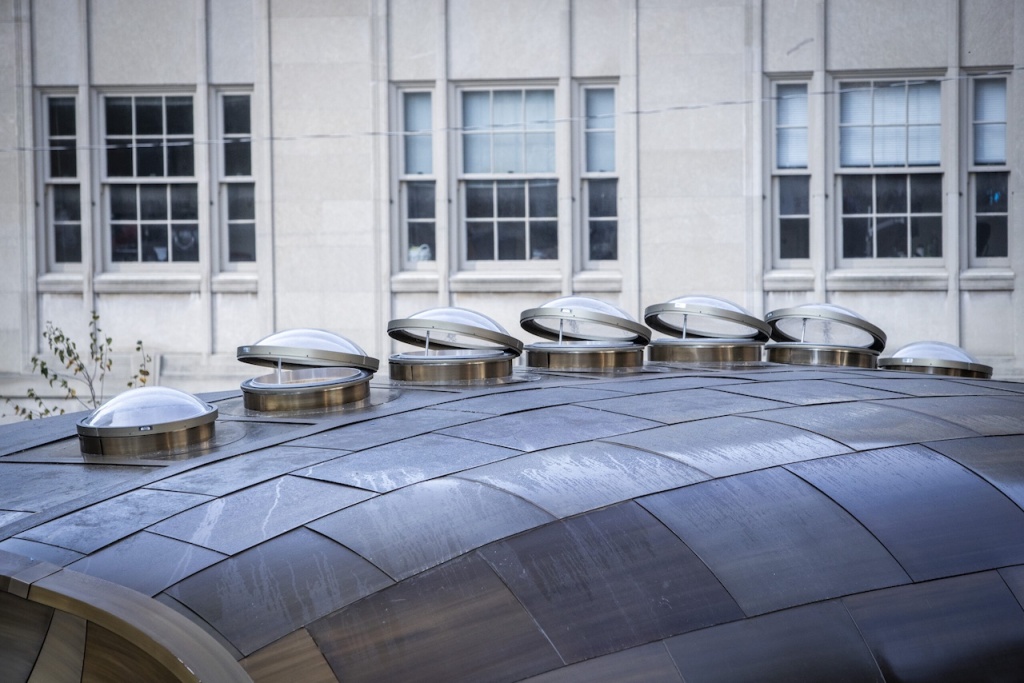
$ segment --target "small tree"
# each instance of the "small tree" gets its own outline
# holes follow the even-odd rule
[[[103,388],[106,375],[113,368],[111,336],[104,336],[99,324],[99,314],[93,310],[89,324],[89,345],[88,356],[80,353],[76,342],[61,329],[48,320],[42,334],[52,357],[59,362],[61,368],[56,368],[39,356],[32,356],[32,370],[46,380],[49,386],[64,393],[63,399],[77,401],[84,409],[93,409],[99,406],[104,396]],[[49,405],[33,388],[28,388],[27,399],[35,405],[18,403],[9,398],[5,400],[15,415],[27,420],[66,413],[63,408],[54,404]],[[138,340],[134,349],[143,356],[136,371],[127,383],[129,389],[145,385],[149,377],[148,366],[152,359],[145,351],[143,342]]]

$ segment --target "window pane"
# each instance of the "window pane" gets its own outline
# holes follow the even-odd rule
[[[49,136],[76,136],[75,98],[70,97],[53,97],[48,99]]]
[[[79,225],[71,225],[63,224],[54,226],[54,257],[56,263],[81,263],[81,230]]]
[[[1008,173],[980,173],[976,176],[976,213],[1006,213],[1008,209],[1007,197]]]
[[[147,262],[166,262],[169,256],[168,252],[167,225],[151,226],[144,225],[142,228],[142,261]]]
[[[840,129],[840,155],[841,165],[845,167],[862,167],[871,165],[871,129],[867,127],[845,127]]]
[[[911,199],[910,212],[915,213],[942,213],[942,176],[938,174],[929,174],[925,175],[911,175]]]
[[[465,92],[463,95],[463,125],[465,130],[482,129],[490,128],[490,93],[486,92]]]
[[[230,139],[225,141],[224,146],[224,153],[225,167],[224,174],[227,176],[247,176],[251,175],[251,142],[247,139]],[[187,175],[192,175],[190,171]],[[186,175],[182,173],[177,175]]]
[[[994,216],[977,216],[976,221],[976,256],[980,258],[993,257],[1006,257],[1008,253],[1008,239],[1007,216]]]
[[[432,174],[432,137],[427,135],[411,135],[404,138],[405,148],[405,174]],[[480,136],[472,136],[479,139]]]
[[[77,222],[81,220],[80,189],[78,185],[53,185],[54,203],[54,220],[62,222]]]
[[[872,176],[842,176],[842,214],[867,214],[872,213],[873,205]]]
[[[511,222],[506,221],[497,223],[498,231],[498,260],[524,260],[526,256],[526,224],[522,222]]]
[[[938,165],[940,161],[940,128],[937,124],[933,126],[914,126],[909,128],[908,165]]]
[[[551,180],[529,181],[529,201],[530,217],[535,218],[545,217],[556,218],[558,214],[557,209],[557,181]]]
[[[1001,79],[975,79],[974,118],[975,122],[1006,122],[1006,79]]]
[[[553,221],[531,221],[530,226],[530,239],[531,251],[530,258],[544,260],[557,259],[557,223]]]
[[[908,124],[938,124],[940,120],[940,87],[938,82],[910,83],[908,90]]]
[[[911,256],[916,257],[940,257],[942,253],[942,219],[938,216],[929,216],[921,217],[913,216],[911,220]]]
[[[466,227],[467,235],[467,260],[494,260],[494,247],[493,224],[489,222],[484,223],[468,223]]]
[[[779,180],[779,214],[784,216],[795,215],[807,215],[809,211],[809,176],[781,176]],[[844,210],[844,213],[861,213],[858,211],[848,212]]]
[[[139,185],[140,205],[141,220],[168,220],[167,186],[163,185]]]
[[[498,217],[526,217],[526,201],[525,182],[517,181],[511,182],[497,182],[497,213]]]
[[[555,166],[554,133],[527,133],[526,138],[526,171],[533,173],[554,172]]]
[[[137,218],[137,206],[136,202],[137,196],[137,186],[133,185],[112,185],[110,188],[110,207],[112,220],[133,220]]]
[[[251,130],[250,97],[246,95],[225,95],[223,99],[224,133],[229,135],[238,134],[249,134]]]
[[[463,135],[464,162],[464,172],[469,173],[486,173],[491,171],[491,155],[490,144],[491,136],[486,134]]]
[[[133,176],[133,149],[128,145],[115,144],[108,141],[107,156],[107,175],[111,177],[129,177]]]
[[[171,185],[171,219],[176,220],[198,220],[198,208],[197,187],[193,185]],[[251,212],[253,185],[235,185],[243,194],[247,188],[249,195],[249,211]],[[229,213],[230,218],[252,218],[253,214],[236,216]],[[229,200],[229,211],[233,208]]]
[[[617,260],[617,221],[611,220],[591,220],[589,224],[589,259],[593,261],[602,260]]]
[[[587,182],[588,192],[588,214],[590,218],[601,217],[613,217],[617,215],[617,180],[611,179],[607,180],[591,180]]]
[[[409,132],[431,131],[432,126],[431,105],[431,93],[404,93],[404,131]]]
[[[493,136],[494,156],[494,163],[492,171],[496,173],[523,172],[523,135],[518,133],[500,133]]]
[[[164,176],[164,162],[163,145],[160,141],[149,140],[141,143],[136,149],[137,161],[137,175],[140,177],[153,177]]]
[[[905,217],[892,217],[888,218],[879,218],[876,230],[876,257],[881,258],[899,258],[908,256],[907,241],[907,225]]]
[[[840,124],[848,124],[867,125],[871,124],[871,85],[866,82],[851,82],[841,84],[840,107]]]
[[[520,128],[523,123],[523,91],[495,91],[493,95],[493,124],[496,129],[516,127]]]
[[[167,133],[173,135],[191,135],[193,132],[193,120],[192,97],[168,97],[166,101],[167,103]]]
[[[586,125],[587,129],[614,129],[614,90],[601,88],[590,88],[585,91]]]
[[[890,124],[903,124],[907,122],[906,86],[903,82],[896,84],[881,84],[875,87],[874,92],[873,122],[876,126]]]
[[[777,124],[781,126],[807,126],[807,86],[803,84],[779,84],[777,88]]]
[[[877,213],[881,214],[896,213],[906,213],[908,209],[907,194],[907,175],[878,175],[876,179],[876,190],[877,194],[876,201]]]
[[[138,260],[138,242],[137,227],[133,225],[113,225],[111,229],[112,250],[111,257],[113,262],[129,262]]]
[[[175,225],[172,229],[172,260],[176,261],[193,262],[198,261],[198,226],[193,224],[188,225]]]
[[[466,216],[469,218],[485,218],[494,216],[493,191],[493,185],[489,182],[472,182],[466,184]]]
[[[110,97],[105,99],[105,113],[106,133],[109,135],[132,135],[132,105],[131,98],[125,97]]]
[[[53,143],[50,155],[50,177],[57,178],[73,178],[77,176],[77,164],[76,151],[73,144],[65,144]]]
[[[431,219],[435,217],[435,187],[433,182],[415,182],[407,184],[407,194],[408,200],[407,213],[407,217],[413,219]]]
[[[779,227],[780,251],[779,255],[781,259],[809,258],[809,220],[805,218],[780,218]]]
[[[253,223],[229,224],[229,260],[232,262],[251,262],[256,260],[255,227]]]
[[[974,161],[978,164],[1003,164],[1006,160],[1006,125],[1002,122],[992,124],[975,124],[974,129],[974,148]]]
[[[164,134],[162,100],[158,97],[138,97],[135,102],[136,124],[136,135],[160,135]]]
[[[780,128],[777,132],[777,168],[806,168],[808,155],[807,144],[807,128]]]
[[[525,100],[526,130],[554,130],[554,97],[552,91],[526,91]]]
[[[900,166],[905,165],[907,158],[907,130],[903,127],[876,127],[874,131],[873,162],[875,166]]]
[[[873,254],[872,243],[871,218],[843,218],[843,257],[848,258],[870,258]]]
[[[435,225],[433,221],[428,222],[422,222],[410,223],[408,227],[409,231],[409,261],[433,261],[436,250],[435,245]]]
[[[613,172],[615,168],[614,132],[587,132],[586,137],[586,171],[591,172]]]
[[[170,141],[168,144],[168,176],[189,177],[194,175],[194,147],[192,142],[176,141]]]

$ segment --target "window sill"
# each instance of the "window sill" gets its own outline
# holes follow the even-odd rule
[[[575,274],[573,278],[573,291],[579,293],[602,292],[621,292],[623,287],[623,280],[621,272],[611,271],[598,271],[586,271]]]
[[[500,272],[475,271],[459,273],[451,277],[450,284],[451,291],[456,292],[534,292],[557,293],[562,290],[562,279],[559,273],[530,272],[526,271],[516,272]]]
[[[763,280],[763,287],[765,291],[814,291],[814,273],[810,270],[795,270],[778,270],[765,273]]]
[[[879,271],[840,271],[829,273],[826,277],[826,289],[833,291],[946,291],[949,287],[949,275],[943,270],[931,270],[915,272],[910,271],[894,272],[877,270]]]
[[[960,290],[979,291],[1013,291],[1015,287],[1015,275],[1011,270],[997,269],[973,269],[960,273]]]
[[[439,277],[436,271],[405,271],[391,276],[391,291],[397,293],[408,293],[425,292],[436,293],[439,289]]]
[[[95,278],[94,288],[97,293],[195,293],[200,291],[201,279],[200,275],[195,273],[106,273]]]
[[[49,273],[39,277],[37,281],[37,289],[39,293],[48,293],[59,294],[63,293],[76,294],[81,294],[84,289],[84,279],[81,273]]]
[[[211,282],[211,290],[215,293],[256,293],[258,290],[258,278],[256,273],[242,272],[230,272],[216,275]]]

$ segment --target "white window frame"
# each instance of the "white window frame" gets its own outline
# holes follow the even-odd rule
[[[575,165],[578,178],[574,182],[579,189],[574,233],[578,236],[574,241],[577,246],[577,261],[583,270],[619,270],[623,251],[621,156],[619,149],[621,137],[619,91],[617,81],[586,81],[577,84],[576,96],[573,111],[577,112],[576,156]],[[616,184],[616,211],[613,217],[596,217],[597,220],[614,220],[616,224],[616,259],[590,259],[590,182],[594,180],[613,180]],[[593,131],[613,133],[613,152],[614,168],[606,171],[588,171],[588,154],[587,133]],[[587,107],[587,93],[591,90],[610,90],[612,94],[613,114],[608,126],[590,129]]]
[[[771,81],[771,104],[769,108],[770,134],[770,178],[771,262],[773,268],[780,269],[807,268],[811,259],[812,208],[811,203],[812,166],[811,151],[813,145],[812,130],[812,111],[810,99],[811,83],[810,78],[787,78]],[[783,128],[779,121],[778,102],[780,97],[779,90],[780,86],[796,86],[801,85],[805,87],[806,120],[804,127],[807,137],[807,158],[803,167],[783,167],[779,165],[778,131]],[[796,214],[786,214],[786,218],[807,218],[807,256],[783,258],[781,247],[782,232],[781,227],[781,177],[805,177],[808,185],[808,210],[806,215]]]
[[[108,272],[155,272],[168,273],[175,272],[198,273],[210,257],[202,252],[205,245],[210,244],[206,236],[209,229],[209,211],[203,204],[203,192],[200,186],[201,168],[209,163],[198,142],[204,139],[203,119],[199,111],[200,99],[194,89],[168,89],[127,90],[104,90],[95,92],[96,112],[96,139],[100,141],[98,167],[100,171],[97,196],[100,200],[101,242],[103,269]],[[132,98],[133,102],[139,98],[156,97],[160,98],[187,97],[192,99],[193,125],[191,138],[193,146],[193,172],[191,176],[110,176],[108,171],[106,103],[109,98]],[[117,185],[165,185],[194,185],[197,198],[197,240],[199,251],[197,261],[115,261],[112,257],[112,246],[111,187]],[[136,132],[131,136],[135,150]],[[162,139],[167,140],[169,134],[165,131]],[[138,243],[141,250],[141,234]]]
[[[942,76],[937,74],[883,77],[876,75],[845,74],[833,77],[831,91],[835,93],[834,119],[829,127],[832,138],[832,159],[830,177],[833,198],[832,227],[833,247],[836,266],[841,269],[919,270],[943,267],[949,255],[949,241],[947,237],[952,223],[944,200],[941,205],[941,225],[940,242],[942,250],[941,256],[925,257],[914,257],[909,255],[898,257],[844,257],[843,196],[842,183],[843,177],[858,175],[866,176],[936,174],[941,175],[941,196],[945,198],[950,183],[956,181],[952,177],[943,150],[949,124],[941,118],[944,113],[942,103],[947,86]],[[841,94],[844,83],[869,82],[873,90],[879,85],[890,83],[907,83],[936,82],[939,87],[939,162],[934,165],[912,165],[908,162],[901,166],[883,166],[872,163],[866,166],[842,166],[841,149],[842,107]],[[873,207],[872,219],[878,215],[877,207]],[[873,120],[871,126],[873,130],[877,127]]]
[[[438,181],[438,165],[436,138],[439,134],[437,119],[438,98],[433,87],[410,85],[398,88],[395,96],[396,108],[396,130],[400,132],[396,137],[397,186],[395,190],[397,198],[398,254],[399,270],[415,270],[436,271],[438,262],[443,256],[437,252],[443,243],[439,233],[443,205],[442,198],[443,190]],[[409,220],[427,222],[427,219],[409,219],[408,202],[409,183],[429,182],[434,184],[434,248],[430,259],[423,258],[425,254],[409,241]],[[409,94],[425,94],[430,96],[431,129],[430,134],[407,132],[405,98]],[[430,173],[408,173],[406,159],[406,139],[412,135],[430,137],[431,169]]]
[[[1010,112],[1013,101],[1011,91],[1012,79],[1004,74],[976,74],[968,78],[967,98],[966,135],[968,142],[966,157],[966,167],[967,183],[965,200],[967,219],[967,265],[972,268],[1007,268],[1011,265],[1009,256],[1012,252],[1014,233],[1013,227],[1014,205],[1011,189],[1014,178],[1008,161],[1009,149],[1004,149],[1004,159],[1002,163],[978,164],[975,160],[975,93],[976,85],[979,80],[1002,80],[1004,84],[1007,110],[1004,118],[1007,146],[1013,138],[1011,131],[1013,124],[1013,117]],[[977,176],[983,173],[1001,173],[1008,174],[1007,201],[1007,256],[977,257],[977,208],[976,204]]]
[[[466,208],[466,184],[473,181],[515,181],[554,180],[557,184],[557,198],[561,197],[566,191],[566,183],[572,182],[560,174],[559,153],[559,128],[557,116],[560,93],[556,82],[540,81],[536,82],[503,82],[499,84],[463,84],[455,87],[454,97],[456,129],[455,140],[452,146],[454,167],[453,182],[455,190],[453,195],[457,202],[456,223],[453,236],[456,250],[456,262],[460,271],[558,271],[565,260],[571,258],[573,246],[562,243],[563,231],[559,228],[567,218],[559,214],[556,219],[557,249],[557,257],[553,259],[479,260],[471,261],[467,259]],[[547,91],[551,93],[556,120],[552,124],[552,133],[554,137],[554,167],[551,172],[477,173],[467,173],[464,169],[464,94],[472,92],[494,92],[520,91],[524,93],[531,91]],[[564,204],[558,199],[557,204],[560,213]]]
[[[220,88],[212,99],[214,110],[210,118],[215,123],[216,139],[222,143],[214,146],[215,152],[212,156],[214,164],[212,176],[214,180],[215,213],[218,227],[217,238],[214,243],[218,253],[216,261],[221,272],[257,272],[260,256],[260,247],[258,243],[259,226],[257,218],[258,190],[254,166],[256,157],[253,133],[254,118],[253,113],[254,96],[251,88]],[[252,184],[254,189],[254,205],[253,210],[254,240],[256,244],[256,258],[252,261],[232,261],[230,257],[230,226],[228,194],[228,186],[234,184]],[[249,96],[250,131],[248,135],[238,134],[227,134],[225,130],[224,103],[225,96]],[[248,175],[227,175],[226,152],[226,141],[233,139],[242,140],[248,138],[250,146],[250,171]]]
[[[77,90],[48,90],[40,93],[39,105],[41,126],[39,133],[41,153],[39,166],[40,188],[42,195],[40,218],[43,234],[41,243],[45,245],[45,271],[56,273],[81,273],[91,244],[87,231],[88,227],[87,214],[89,204],[87,200],[88,191],[83,178],[82,155],[78,151],[83,145],[81,138],[82,112]],[[71,99],[74,103],[76,127],[74,139],[76,160],[76,175],[72,177],[56,177],[52,175],[50,150],[52,139],[49,132],[50,122],[50,102],[54,99]],[[55,186],[78,186],[79,192],[79,232],[80,260],[57,262],[56,257],[56,218],[54,204]]]

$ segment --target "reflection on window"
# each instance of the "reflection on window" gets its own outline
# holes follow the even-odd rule
[[[942,253],[942,174],[895,174],[891,175],[848,175],[842,177],[842,248],[844,258],[905,258],[940,257]]]
[[[557,180],[509,181],[472,181],[465,184],[466,260],[471,261],[557,259]]]
[[[110,260],[115,263],[136,262],[197,262],[199,258],[198,209],[197,186],[195,182],[167,182],[171,178],[193,179],[195,172],[193,104],[191,96],[111,96],[104,99],[104,116],[107,206],[110,235]]]
[[[46,126],[47,134],[46,177],[47,215],[48,219],[52,262],[56,264],[80,263],[82,259],[82,236],[81,189],[77,177],[77,150],[76,101],[74,97],[52,96],[46,98]]]

